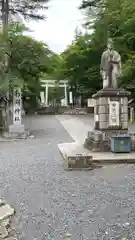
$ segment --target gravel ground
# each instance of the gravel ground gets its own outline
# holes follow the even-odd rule
[[[57,144],[63,142],[70,142],[72,140],[59,123],[55,116],[41,116],[27,119],[26,124],[29,125],[35,134],[35,139],[31,139],[19,142],[5,143],[1,143],[0,148],[0,159],[1,163],[0,174],[0,180],[1,186],[0,191],[0,195],[4,197],[9,204],[15,207],[17,213],[15,218],[14,225],[19,240],[49,240],[60,240],[64,238],[64,233],[72,233],[71,240],[106,240],[110,239],[131,240],[135,240],[135,206],[134,202],[135,192],[135,165],[119,165],[106,167],[87,172],[80,171],[69,172],[64,170],[62,163],[62,159],[57,148]]]

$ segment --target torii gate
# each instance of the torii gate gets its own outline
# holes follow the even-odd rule
[[[45,91],[40,93],[41,99],[42,104],[46,104],[44,105],[48,106],[48,88],[51,87],[56,87],[54,86],[62,87],[64,88],[65,98],[65,106],[68,106],[68,99],[67,90],[68,84],[68,80],[59,80],[61,81],[53,80],[43,80],[42,78],[41,82],[41,86],[45,88]]]

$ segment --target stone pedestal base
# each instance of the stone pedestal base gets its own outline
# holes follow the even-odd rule
[[[128,97],[130,94],[129,92],[122,89],[113,89],[107,88],[101,90],[94,95],[93,94],[93,99],[94,97],[96,103],[94,109],[94,114],[95,124],[94,128],[97,130],[101,130],[101,131],[105,130],[105,131],[109,129],[113,130],[128,130]],[[110,103],[113,102],[118,103],[119,110],[118,108],[117,112],[118,111],[116,115],[117,120],[116,121],[116,125],[111,125],[110,120]]]
[[[15,124],[17,125],[14,124],[12,125],[10,125],[9,128],[9,132],[12,133],[22,133],[26,130],[24,130],[24,125],[22,124]]]
[[[85,140],[84,147],[94,152],[109,152],[110,150],[110,141],[109,137],[111,137],[113,135],[129,135],[131,137],[132,143],[132,151],[135,151],[135,133],[131,133],[123,130],[115,131],[106,131],[106,132],[94,130],[90,132],[88,132],[87,138]]]
[[[130,94],[129,92],[122,89],[113,89],[107,88],[101,90],[94,95],[93,94],[93,99],[94,97],[96,103],[94,109],[94,130],[88,133],[87,137],[85,141],[84,146],[85,147],[92,151],[99,152],[105,152],[110,151],[110,137],[114,135],[129,135],[128,130],[128,97]],[[130,134],[130,135],[132,139],[132,150],[135,150],[135,134]],[[117,102],[118,108],[114,107],[113,113],[110,109],[110,104],[116,105]]]
[[[102,131],[94,130],[90,132],[89,131],[87,137],[84,144],[84,147],[94,152],[109,152],[110,150],[110,137],[113,135],[126,135],[129,133],[125,130],[112,130]]]
[[[10,125],[9,128],[9,132],[4,134],[6,136],[4,137],[17,138],[22,136],[23,139],[26,134],[26,130],[25,132],[24,125],[22,124],[15,124],[17,125],[14,124],[12,125]]]

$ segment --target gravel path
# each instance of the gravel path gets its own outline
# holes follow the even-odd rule
[[[8,143],[1,143],[0,148],[0,159],[1,163],[0,174],[0,180],[1,186],[0,191],[0,195],[4,197],[8,203],[14,207],[17,211],[14,225],[19,240],[49,240],[62,240],[64,233],[72,233],[71,240],[93,240],[122,239],[135,240],[135,206],[134,202],[135,192],[135,165],[119,165],[110,167],[106,167],[92,171],[86,172],[72,172],[64,171],[62,160],[57,148],[58,143],[73,141],[65,131],[54,116],[27,118],[27,123],[33,130],[36,136],[35,139],[31,139],[24,141]]]

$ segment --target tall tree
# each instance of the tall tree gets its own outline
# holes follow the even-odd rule
[[[35,40],[30,37],[23,35],[23,30],[27,29],[21,25],[12,25],[11,29],[9,29],[8,34],[6,41],[2,34],[0,36],[1,45],[0,46],[0,87],[1,91],[7,91],[8,80],[10,80],[10,84],[13,86],[21,84],[23,88],[28,89],[31,93],[35,94],[39,93],[40,87],[40,78],[43,73],[51,72],[50,61],[50,51],[48,47],[45,43],[39,42]],[[8,56],[8,66],[4,60],[5,52]],[[6,76],[5,72],[7,73],[7,77],[3,78]]]
[[[18,13],[22,14],[25,18],[42,19],[46,18],[45,17],[45,13],[44,10],[41,14],[41,10],[43,10],[47,9],[48,8],[48,4],[49,0],[28,0],[30,1],[24,0],[15,0],[11,1],[7,0],[2,0],[0,1],[1,5],[1,11],[5,14],[2,14],[7,16],[10,13],[14,15],[16,15]]]
[[[76,95],[83,95],[87,97],[92,95],[94,91],[97,91],[101,84],[101,79],[99,73],[99,69],[100,49],[98,48],[92,48],[91,37],[92,36],[86,35],[78,37],[77,37],[76,41],[65,50],[61,55],[63,59],[63,65],[61,73],[63,74],[63,78],[67,78],[69,81],[72,88],[76,93]]]
[[[102,83],[100,73],[100,61],[101,55],[106,46],[107,41],[108,37],[112,37],[114,42],[114,46],[117,51],[121,53],[122,59],[122,75],[119,81],[119,86],[123,87],[131,91],[134,98],[135,96],[135,32],[135,1],[133,0],[83,0],[80,9],[86,10],[86,21],[87,29],[92,30],[91,34],[79,36],[75,38],[71,45],[62,53],[63,61],[63,67],[61,72],[66,78],[70,79],[71,85],[76,85],[87,97],[92,95],[96,91],[102,87]]]

